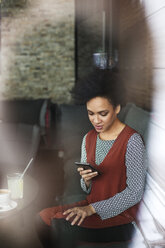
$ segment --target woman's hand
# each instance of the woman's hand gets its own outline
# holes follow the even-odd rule
[[[80,175],[83,179],[88,189],[92,181],[92,178],[96,177],[98,174],[98,172],[92,172],[92,170],[88,169],[86,169],[86,170],[80,167],[76,170],[78,171]]]
[[[96,213],[95,210],[92,205],[88,205],[88,206],[79,207],[75,207],[71,209],[66,210],[63,214],[65,215],[69,214],[68,215],[66,218],[66,220],[68,220],[74,216],[75,216],[72,222],[71,221],[71,225],[73,225],[77,222],[79,223],[76,225],[80,225],[87,216],[90,216]]]

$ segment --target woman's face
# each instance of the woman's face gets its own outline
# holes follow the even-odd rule
[[[88,115],[89,119],[97,132],[102,133],[108,131],[112,126],[117,118],[117,115],[120,111],[120,105],[119,105],[116,107],[115,107],[109,102],[107,98],[101,97],[97,97],[93,98],[87,102],[87,107]]]

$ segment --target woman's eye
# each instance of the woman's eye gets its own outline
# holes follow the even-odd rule
[[[88,112],[88,115],[92,116],[94,114],[92,112]]]
[[[107,112],[103,112],[99,114],[102,116],[105,116],[109,113]]]

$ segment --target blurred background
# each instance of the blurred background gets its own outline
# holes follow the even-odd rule
[[[165,247],[164,239],[165,233],[165,227],[163,223],[165,219],[164,210],[165,202],[165,88],[165,0],[152,1],[148,0],[48,0],[1,0],[1,44],[0,53],[1,59],[0,70],[0,120],[4,123],[21,123],[39,128],[35,133],[35,142],[29,141],[27,142],[35,144],[32,154],[36,157],[36,164],[43,164],[45,174],[45,161],[52,156],[52,160],[49,164],[58,159],[62,165],[66,161],[63,141],[69,139],[67,135],[62,139],[60,135],[61,126],[59,120],[64,122],[62,128],[66,129],[66,123],[69,125],[74,109],[70,108],[73,104],[70,91],[76,82],[90,72],[95,66],[102,69],[117,70],[122,78],[126,92],[126,104],[130,103],[147,113],[147,133],[145,137],[148,157],[148,164],[149,184],[154,195],[158,196],[158,204],[153,196],[149,204],[154,206],[158,214],[152,218],[158,220],[157,225],[161,231],[152,242],[153,247]],[[41,195],[36,205],[37,210],[47,205],[41,201]],[[63,118],[63,112],[68,114],[68,119]],[[62,186],[56,194],[61,196]],[[53,192],[48,202],[54,198]],[[138,122],[143,123],[143,117]],[[27,164],[29,156],[24,163]],[[71,128],[68,132],[72,135]],[[144,239],[145,235],[142,229]],[[55,158],[52,154],[56,154]],[[161,208],[159,204],[161,200]],[[37,247],[36,243],[33,247]]]

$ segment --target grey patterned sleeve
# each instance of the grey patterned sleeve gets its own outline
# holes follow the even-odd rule
[[[85,145],[86,139],[86,135],[85,135],[82,142],[81,151],[81,162],[87,162],[86,151]],[[88,194],[90,193],[91,189],[91,184],[89,188],[87,188],[85,183],[83,179],[81,177],[80,182],[81,187],[83,190],[84,191]]]
[[[146,173],[145,148],[141,137],[139,134],[135,133],[130,138],[127,145],[126,157],[127,177],[127,187],[121,192],[110,198],[106,200],[96,202],[91,204],[95,209],[97,214],[101,217],[102,220],[116,216],[131,207],[138,203],[142,198],[144,190]]]
[[[82,144],[81,147],[81,162],[86,162],[87,161],[86,150],[85,146],[86,140],[87,133],[83,138]]]

